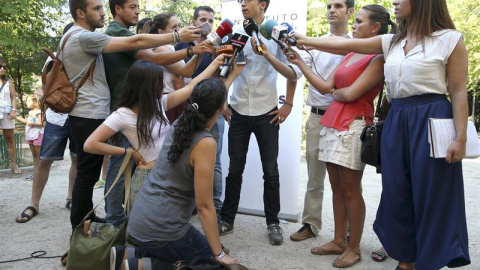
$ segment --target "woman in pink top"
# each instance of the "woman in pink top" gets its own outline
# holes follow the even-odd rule
[[[333,201],[335,228],[334,240],[319,247],[312,248],[311,253],[319,255],[336,254],[341,255],[331,264],[335,267],[341,268],[350,267],[361,260],[360,244],[365,220],[365,205],[361,191],[361,182],[365,165],[360,159],[361,144],[360,135],[365,125],[372,122],[374,111],[373,100],[379,92],[383,81],[383,56],[374,54],[370,55],[354,53],[349,53],[331,76],[325,81],[307,66],[296,52],[292,51],[286,54],[292,64],[297,64],[311,84],[324,95],[331,94],[334,100],[320,121],[325,126],[320,132],[319,159],[326,162],[328,172],[333,194]],[[366,5],[358,12],[353,27],[353,38],[366,38],[387,33],[390,25],[393,32],[397,27],[390,19],[389,13],[381,5]],[[347,245],[346,242],[348,224],[351,235]]]

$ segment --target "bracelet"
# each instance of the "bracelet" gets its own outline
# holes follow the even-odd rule
[[[175,47],[180,41],[180,36],[178,32],[177,31],[173,31],[175,32],[172,32],[174,45]]]
[[[187,49],[187,56],[190,58],[194,56],[195,54],[193,51],[193,47],[191,46],[190,45]]]
[[[127,153],[127,147],[125,147],[125,151],[124,155],[128,154]]]
[[[284,104],[285,105],[289,106],[291,109],[293,106],[294,105],[285,101]]]
[[[14,108],[13,108],[10,110],[15,112],[18,111]]]
[[[222,249],[222,251],[219,255],[215,256],[215,258],[217,261],[221,259],[227,255],[225,253]]]

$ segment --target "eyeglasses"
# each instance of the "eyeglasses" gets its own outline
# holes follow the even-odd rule
[[[7,66],[5,65],[0,65],[0,69],[4,68],[2,69],[6,70],[7,68]]]
[[[240,5],[243,1],[244,2],[247,4],[251,2],[253,0],[237,0]]]

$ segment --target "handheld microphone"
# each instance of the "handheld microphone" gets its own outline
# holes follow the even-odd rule
[[[211,31],[207,36],[207,39],[215,46],[219,46],[222,41],[222,38],[226,35],[232,33],[233,22],[232,21],[228,19],[224,19],[219,26],[215,32]]]
[[[241,34],[236,33],[232,36],[231,41],[231,45],[234,47],[232,57],[228,59],[228,61],[226,65],[222,66],[220,74],[221,77],[228,77],[229,74],[231,70],[233,62],[236,56],[239,51],[243,50],[243,49],[248,41],[249,37]]]
[[[280,25],[287,27],[287,33],[286,37],[284,37],[291,45],[296,46],[297,44],[295,38],[287,36],[294,33],[294,29],[293,28],[289,23],[285,22],[284,22]]]
[[[249,36],[253,36],[255,38],[256,42],[257,49],[260,54],[263,54],[263,50],[262,50],[260,42],[257,34],[259,30],[257,25],[256,25],[254,20],[251,18],[246,18],[243,22],[243,26],[245,31]]]
[[[222,40],[222,42],[218,47],[217,45],[216,53],[219,54],[225,53],[230,54],[231,54],[234,52],[234,48],[231,41],[232,37],[232,34],[226,34]],[[228,62],[228,58],[224,58],[224,62],[222,66],[222,67],[227,66]]]
[[[288,51],[288,47],[283,41],[279,40],[273,38],[270,33],[266,30],[265,25],[267,24],[263,24],[260,29],[260,32],[264,38],[265,37],[267,40],[271,40],[273,39],[281,48],[282,49],[287,49]]]

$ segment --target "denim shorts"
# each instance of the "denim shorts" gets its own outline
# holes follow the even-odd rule
[[[40,159],[45,160],[62,160],[64,155],[65,150],[68,140],[70,140],[69,146],[70,154],[74,157],[76,157],[76,153],[75,144],[70,133],[69,122],[68,118],[65,123],[62,127],[52,124],[47,121],[44,131],[40,154]]]

